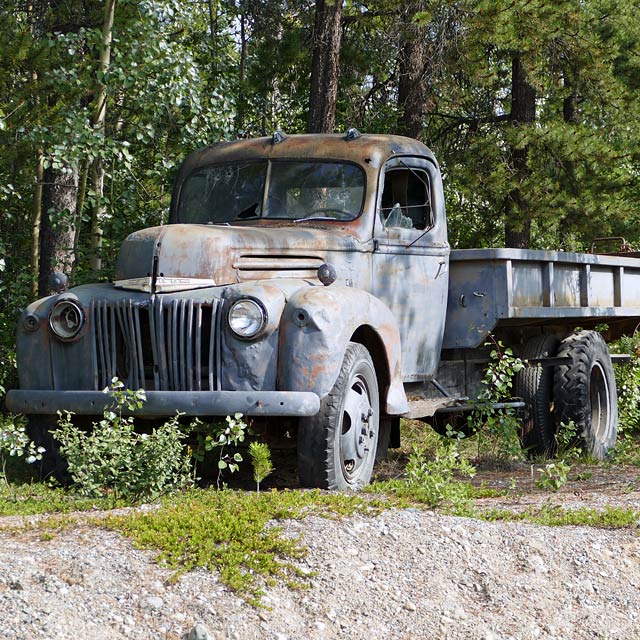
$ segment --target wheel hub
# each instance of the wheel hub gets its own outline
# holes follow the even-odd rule
[[[346,395],[344,406],[341,439],[341,455],[345,472],[351,475],[356,474],[360,466],[367,458],[371,450],[371,440],[376,434],[370,426],[371,419],[374,414],[370,401],[366,383],[358,376],[351,385]]]

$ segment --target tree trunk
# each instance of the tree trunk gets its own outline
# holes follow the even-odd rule
[[[52,273],[58,271],[62,272],[69,276],[71,272],[74,260],[73,246],[74,242],[78,183],[78,173],[77,168],[69,168],[64,172],[48,167],[44,172],[44,179],[42,201],[42,212],[40,230],[40,258],[38,284],[38,295],[44,296],[49,294],[49,278]]]
[[[579,94],[576,86],[572,79],[574,73],[570,72],[565,72],[564,77],[564,86],[572,91],[572,92],[563,99],[563,120],[567,123],[578,124],[579,120],[578,115],[578,104]]]
[[[39,148],[37,151],[36,164],[36,184],[33,207],[31,264],[32,268],[32,297],[36,297],[39,292],[40,268],[41,257],[40,254],[40,233],[42,217],[42,207],[44,172],[44,162],[43,151]]]
[[[101,45],[98,74],[98,80],[93,110],[92,125],[104,135],[106,111],[107,88],[103,79],[109,68],[110,62],[112,35],[116,0],[106,0],[103,20]],[[102,267],[101,253],[103,236],[103,230],[102,226],[107,212],[103,197],[104,193],[104,166],[102,158],[97,158],[92,165],[91,174],[91,185],[95,199],[92,209],[92,225],[90,267],[93,272],[98,275]]]
[[[520,187],[516,185],[508,195],[505,211],[505,246],[517,248],[529,248],[531,241],[531,208],[530,204],[522,193]],[[535,122],[536,112],[536,92],[534,87],[529,83],[525,69],[519,56],[515,56],[512,61],[512,85],[510,121],[514,126],[527,125]],[[527,167],[528,149],[525,145],[520,147],[512,147],[510,151],[514,180],[519,186],[527,177],[529,172]]]
[[[339,70],[339,61],[342,31],[341,27],[342,7],[342,0],[317,0],[313,33],[313,47],[310,97],[307,129],[308,133],[332,133],[335,127],[335,123]]]
[[[75,277],[78,266],[78,251],[80,240],[82,225],[82,219],[84,206],[86,197],[88,177],[90,166],[90,162],[86,159],[82,162],[79,177],[75,222],[75,234],[73,248],[75,258],[72,269],[71,276],[71,281],[75,280]]]
[[[398,104],[399,108],[398,127],[399,133],[415,138],[419,138],[423,130],[423,121],[427,108],[427,92],[428,88],[426,68],[427,64],[427,58],[426,25],[422,25],[415,22],[416,13],[425,9],[425,2],[421,1],[413,4],[405,18],[405,25],[399,67]]]
[[[248,51],[248,43],[246,33],[246,16],[243,10],[239,18],[240,22],[240,39],[241,43],[240,50],[240,55],[238,71],[238,83],[239,87],[238,98],[238,102],[236,107],[235,128],[237,137],[244,135],[245,107],[245,95],[246,71]]]

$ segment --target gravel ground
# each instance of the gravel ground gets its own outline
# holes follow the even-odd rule
[[[640,542],[636,530],[607,530],[582,527],[553,528],[519,523],[494,523],[440,515],[429,511],[407,509],[389,511],[375,517],[355,516],[339,521],[314,517],[285,523],[285,535],[302,537],[310,552],[299,564],[310,577],[310,589],[292,592],[283,586],[266,587],[265,608],[257,610],[234,595],[210,571],[195,571],[170,584],[170,572],[156,564],[152,553],[135,549],[127,539],[99,527],[83,525],[45,541],[36,530],[0,531],[0,639],[36,639],[183,639],[199,620],[212,638],[293,640],[345,638],[486,640],[501,639],[640,639]],[[639,507],[640,495],[635,489],[637,474],[602,493],[571,489],[554,497],[555,502],[577,506],[616,504]],[[512,500],[494,500],[492,506],[526,506],[548,500],[548,494],[532,494]],[[19,518],[0,519],[0,526],[18,524]]]

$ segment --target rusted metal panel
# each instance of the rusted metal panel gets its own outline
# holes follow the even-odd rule
[[[364,135],[354,140],[346,141],[343,135],[323,135],[291,135],[283,143],[274,145],[271,138],[264,138],[220,143],[193,153],[185,160],[178,173],[171,203],[170,222],[177,222],[177,206],[181,193],[181,186],[186,177],[200,168],[214,164],[262,159],[305,159],[309,158],[322,159],[336,159],[356,163],[365,171],[368,183],[364,208],[365,213],[374,211],[376,201],[376,188],[368,185],[376,185],[380,168],[391,156],[419,156],[430,159],[435,165],[435,158],[429,149],[418,141],[399,136],[377,135]],[[354,222],[338,226],[346,231],[351,230],[365,238],[370,236],[371,229],[367,224],[366,215]]]
[[[444,348],[474,348],[480,346],[489,334],[505,323],[513,325],[537,322],[563,324],[569,328],[571,322],[586,321],[605,323],[622,319],[640,317],[640,260],[628,257],[511,249],[472,249],[452,251],[451,256],[451,271]]]
[[[322,397],[330,391],[338,376],[347,344],[359,327],[370,326],[380,338],[385,350],[385,358],[390,380],[386,401],[386,412],[390,414],[404,413],[407,409],[406,397],[403,390],[400,363],[401,343],[395,319],[387,307],[366,291],[333,285],[326,288],[314,287],[302,290],[293,295],[288,301],[283,314],[280,343],[281,356],[278,367],[279,388],[300,391],[313,391]]]
[[[223,306],[221,312],[221,327],[219,331],[221,338],[221,389],[226,390],[277,390],[277,366],[279,354],[279,335],[281,319],[286,300],[285,293],[278,286],[278,282],[267,281],[263,282],[246,283],[226,288],[223,295]],[[239,339],[226,329],[224,324],[226,311],[232,303],[243,297],[250,297],[260,300],[268,313],[268,320],[263,333],[258,340],[247,341]],[[307,285],[303,282],[298,281],[296,288]]]

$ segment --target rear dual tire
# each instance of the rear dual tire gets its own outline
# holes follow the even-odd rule
[[[618,414],[616,384],[610,355],[606,344],[600,333],[585,330],[571,334],[561,342],[551,335],[540,335],[525,344],[520,354],[523,359],[533,359],[557,356],[571,358],[571,363],[553,367],[529,366],[516,374],[514,381],[514,395],[523,399],[530,407],[528,416],[524,419],[520,433],[522,446],[530,456],[550,456],[555,453],[556,443],[555,437],[558,430],[570,422],[574,423],[578,439],[577,443],[586,453],[596,459],[603,460],[615,443],[617,435]]]
[[[600,334],[593,331],[581,331],[571,335],[563,341],[558,352],[558,357],[571,356],[573,361],[571,365],[560,365],[556,367],[555,380],[555,411],[556,427],[560,429],[562,423],[574,422],[581,446],[587,454],[598,460],[604,460],[616,441],[618,422],[618,409],[615,377],[608,347]]]
[[[522,421],[519,434],[521,444],[528,456],[552,456],[555,449],[555,435],[556,431],[553,413],[554,375],[553,367],[544,367],[540,365],[528,365],[514,376],[513,395],[522,398],[529,406],[529,410]],[[560,342],[554,335],[544,334],[527,341],[519,354],[523,360],[532,360],[555,356]]]

